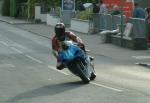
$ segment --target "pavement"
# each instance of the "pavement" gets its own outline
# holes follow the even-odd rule
[[[0,14],[0,21],[5,22],[9,24],[32,24],[33,22],[27,20],[17,19],[16,19],[13,17],[1,16]]]
[[[82,39],[85,44],[87,49],[92,50],[89,52],[95,56],[104,56],[110,58],[117,59],[115,60],[121,61],[119,60],[126,62],[132,61],[136,64],[147,67],[150,67],[150,49],[148,50],[133,50],[126,48],[125,48],[118,46],[107,43],[103,43],[99,34],[85,34],[74,31],[73,32]],[[24,20],[21,20],[10,17],[6,17],[0,16],[0,21],[5,22],[9,24],[11,24],[17,27],[30,32],[36,35],[37,35],[50,39],[53,37],[54,28],[53,26],[49,26],[45,24],[41,23],[42,24],[35,24],[35,23]],[[70,30],[69,28],[66,29]],[[145,65],[140,65],[143,64]]]

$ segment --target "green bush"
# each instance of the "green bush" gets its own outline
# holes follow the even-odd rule
[[[2,9],[2,15],[5,16],[10,16],[10,0],[3,0]]]
[[[89,20],[90,17],[91,19],[92,12],[88,10],[84,10],[86,11],[77,11],[75,18],[83,20]]]

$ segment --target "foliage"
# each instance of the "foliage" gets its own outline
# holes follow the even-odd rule
[[[86,11],[77,11],[75,18],[83,20],[89,20],[90,17],[91,19],[92,12],[88,10],[84,10]]]
[[[48,0],[48,5],[50,8],[54,8],[59,6],[60,8],[61,6],[61,0]]]
[[[28,15],[28,18],[33,18],[34,16],[34,9],[35,3],[39,3],[45,6],[42,7],[46,7],[46,9],[50,10],[50,8],[54,8],[55,9],[61,7],[61,4],[62,0],[16,0],[17,6],[17,8],[21,8],[20,7],[22,3],[26,3],[28,5],[24,7],[27,8],[22,11],[20,10],[22,9],[19,9],[20,13],[20,14],[25,13]],[[2,7],[2,14],[8,16],[10,15],[10,0],[3,0],[4,2],[3,6]],[[76,4],[80,1],[82,1],[83,3],[97,1],[99,0],[75,0]],[[81,13],[81,14],[79,18],[88,18],[85,16],[89,14],[86,12],[85,13],[87,14]],[[57,10],[58,15],[60,13],[59,11],[61,10]],[[16,12],[18,12],[17,10]]]
[[[10,14],[10,0],[3,0],[2,11],[2,15],[5,16],[9,16]]]
[[[98,3],[100,1],[98,0],[76,0],[76,2],[82,1],[84,3],[92,3],[93,2]]]

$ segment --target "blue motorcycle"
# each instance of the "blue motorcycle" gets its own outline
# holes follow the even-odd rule
[[[91,81],[89,80],[94,80],[96,78],[96,74],[94,69],[94,65],[93,62],[87,54],[88,53],[85,53],[82,49],[81,50],[79,46],[77,46],[77,44],[71,41],[63,41],[61,44],[61,46],[62,50],[58,53],[59,57],[58,55],[60,61],[69,69],[72,73],[81,78],[81,79],[84,83],[88,83]]]

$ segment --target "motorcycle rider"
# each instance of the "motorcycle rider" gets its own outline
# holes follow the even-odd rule
[[[55,34],[53,38],[52,39],[52,46],[53,54],[56,58],[57,60],[57,64],[56,68],[59,70],[60,70],[64,69],[65,65],[58,60],[58,53],[61,49],[61,45],[60,47],[61,43],[61,41],[63,41],[67,39],[68,40],[70,40],[77,43],[80,48],[85,51],[85,46],[80,38],[74,34],[74,33],[70,31],[66,31],[65,26],[63,23],[57,23],[55,26],[54,31],[55,29]],[[90,58],[93,59],[93,57]]]

